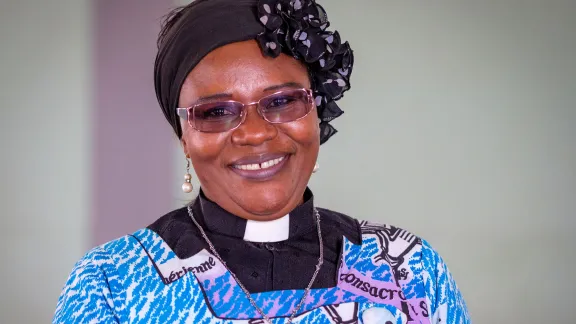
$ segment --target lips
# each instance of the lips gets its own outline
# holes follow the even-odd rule
[[[231,169],[237,174],[244,178],[252,180],[266,180],[272,177],[282,170],[284,166],[289,159],[290,155],[285,153],[266,153],[262,154],[247,156],[235,161],[234,163],[230,165]]]

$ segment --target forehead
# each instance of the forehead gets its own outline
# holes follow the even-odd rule
[[[308,74],[305,66],[297,60],[287,55],[283,54],[276,58],[264,57],[256,41],[250,41],[234,43],[223,46],[213,51],[203,58],[188,76],[183,85],[182,92],[186,97],[208,95],[212,93],[230,93],[240,95],[249,95],[253,92],[257,92],[272,85],[294,82],[300,83],[307,87],[310,86]]]

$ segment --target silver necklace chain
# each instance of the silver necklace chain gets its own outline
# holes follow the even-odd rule
[[[223,265],[240,287],[248,299],[251,304],[268,324],[272,324],[272,321],[256,303],[256,301],[252,298],[250,293],[234,274],[227,266],[225,261],[221,257],[208,237],[203,229],[197,221],[194,216],[191,205],[188,205],[188,213],[194,223],[199,230],[202,236],[207,243],[212,253]],[[320,222],[320,215],[316,208],[314,208],[314,213],[316,221],[319,244],[319,258],[313,275],[309,283],[304,292],[304,294],[296,307],[292,312],[287,323],[287,324],[291,324],[295,316],[303,305],[319,272],[322,265],[324,257],[323,254],[323,243]]]

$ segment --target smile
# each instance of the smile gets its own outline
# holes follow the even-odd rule
[[[289,159],[290,155],[282,154],[265,154],[255,157],[248,157],[235,162],[235,163],[230,166],[232,171],[238,175],[248,180],[253,180],[262,181],[269,180],[283,169]]]
[[[279,164],[279,163],[283,161],[285,157],[281,157],[279,158],[273,159],[257,164],[241,164],[233,165],[234,168],[242,170],[256,170],[267,169]]]

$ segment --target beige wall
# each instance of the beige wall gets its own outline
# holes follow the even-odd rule
[[[87,249],[88,236],[90,151],[89,80],[89,33],[90,17],[87,1],[67,0],[33,1],[1,0],[0,5],[0,139],[1,143],[0,174],[0,323],[49,323],[52,316],[59,293],[73,265]]]

